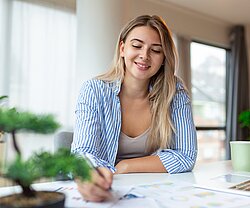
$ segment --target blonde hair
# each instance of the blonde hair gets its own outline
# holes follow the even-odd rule
[[[147,15],[143,15],[136,18],[130,21],[122,30],[117,41],[116,50],[111,67],[106,73],[99,76],[97,78],[107,82],[111,82],[115,80],[119,80],[122,82],[124,78],[125,68],[123,59],[120,55],[120,50],[119,46],[121,41],[125,42],[128,35],[135,27],[144,26],[148,26],[152,28],[157,31],[160,37],[164,55],[165,56],[164,63],[156,74],[151,78],[150,83],[151,89],[149,93],[148,98],[150,102],[150,106],[152,115],[152,119],[149,136],[147,143],[147,152],[153,152],[159,149],[170,148],[172,144],[172,135],[174,131],[174,127],[171,118],[170,105],[176,90],[176,85],[177,79],[174,75],[177,63],[178,57],[176,48],[173,41],[171,32],[166,24],[160,17],[155,15],[151,16]]]

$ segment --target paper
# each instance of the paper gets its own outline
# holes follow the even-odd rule
[[[113,195],[112,200],[99,203],[89,202],[85,201],[79,192],[78,192],[76,183],[73,181],[62,181],[64,182],[59,182],[48,184],[50,186],[46,186],[46,188],[46,190],[56,191],[59,192],[63,192],[66,196],[65,207],[70,208],[83,208],[81,207],[96,208],[100,207],[107,208],[112,207],[125,195],[131,190],[131,187],[129,186],[115,187],[114,185],[112,188],[112,197]],[[45,186],[41,187],[38,188],[41,189]]]
[[[175,182],[168,180],[169,181],[164,181],[131,187],[127,186],[112,186],[114,198],[110,201],[100,203],[86,202],[78,192],[76,184],[72,181],[54,182],[34,185],[35,190],[43,190],[60,191],[66,194],[65,208],[76,208],[81,207],[96,208],[100,207],[107,208],[123,208],[127,207],[132,208],[181,208],[221,208],[219,207],[228,208],[250,207],[250,197],[232,194],[196,188],[191,183],[179,182]],[[2,188],[0,192],[5,189]]]
[[[179,182],[164,181],[160,183],[147,184],[138,186],[134,188],[128,193],[139,197],[137,198],[134,197],[130,199],[120,201],[113,207],[120,207],[116,205],[122,204],[124,208],[128,205],[127,207],[151,207],[149,206],[144,206],[145,203],[150,203],[152,207],[167,208],[209,208],[222,207],[233,208],[250,205],[250,201],[249,197],[241,196],[239,195],[227,194],[219,192],[209,191],[201,189],[196,188],[195,189],[191,183]],[[132,205],[133,203],[134,200],[134,205]]]

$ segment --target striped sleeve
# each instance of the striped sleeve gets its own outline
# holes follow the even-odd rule
[[[95,166],[100,166],[109,168],[113,172],[115,171],[114,167],[104,160],[100,159],[100,153],[101,155],[100,147],[100,143],[101,143],[100,139],[101,129],[100,131],[101,126],[100,121],[98,115],[98,100],[92,86],[90,80],[82,86],[80,94],[78,98],[75,114],[76,114],[76,120],[75,125],[74,136],[73,141],[71,147],[71,151],[80,155],[84,155],[88,157],[92,161]]]
[[[177,173],[191,171],[193,168],[196,160],[197,154],[197,138],[195,126],[193,120],[192,112],[191,103],[190,99],[186,92],[183,88],[179,86],[173,100],[171,108],[172,112],[171,117],[172,115],[172,121],[175,127],[175,132],[173,136],[173,147],[170,149],[166,149],[160,150],[156,153],[159,157],[167,171],[172,174],[173,173]]]

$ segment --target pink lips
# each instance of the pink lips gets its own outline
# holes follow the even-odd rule
[[[137,64],[138,69],[143,70],[143,71],[149,69],[150,67],[150,66],[144,63],[141,63],[135,62],[136,66]]]

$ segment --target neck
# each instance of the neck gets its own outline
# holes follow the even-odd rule
[[[124,80],[121,87],[121,90],[120,94],[121,96],[125,96],[132,99],[143,99],[147,98],[149,90],[148,91],[149,84],[149,80],[145,81],[146,80],[141,81],[124,78]]]

